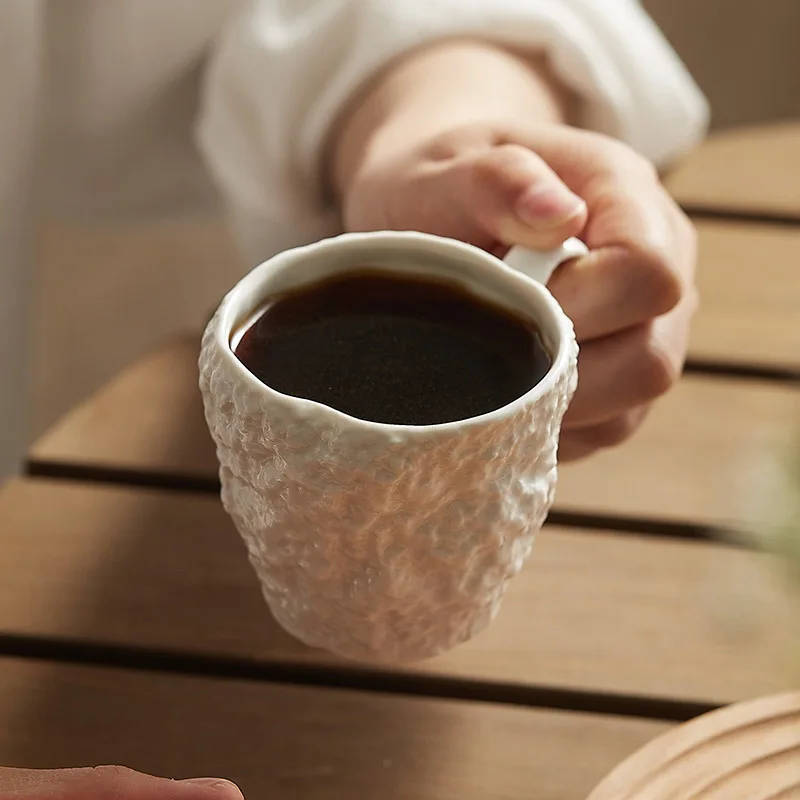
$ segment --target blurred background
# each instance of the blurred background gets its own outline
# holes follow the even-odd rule
[[[34,382],[33,435],[37,435],[64,412],[93,391],[125,365],[174,331],[200,328],[224,291],[232,285],[245,268],[239,261],[211,195],[186,186],[192,191],[193,205],[183,204],[180,215],[162,213],[156,208],[121,219],[79,221],[48,217],[39,234]],[[715,130],[800,116],[800,2],[796,0],[644,0],[645,6],[673,44],[712,103]],[[179,92],[170,89],[154,102],[163,103],[165,116],[191,115],[197,97],[188,86]],[[64,16],[57,24],[69,24],[69,2],[59,4]],[[70,63],[70,54],[66,54],[60,68]]]

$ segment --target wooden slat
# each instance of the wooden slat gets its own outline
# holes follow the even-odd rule
[[[543,531],[525,569],[513,582],[500,614],[490,628],[471,642],[440,657],[401,670],[407,677],[485,682],[526,703],[536,698],[537,686],[715,704],[783,689],[800,679],[800,664],[792,662],[793,634],[799,635],[797,607],[761,555],[713,544],[553,528]],[[186,655],[254,660],[264,664],[301,664],[340,670],[367,669],[305,647],[280,630],[269,615],[237,534],[216,499],[197,495],[93,486],[70,482],[30,480],[11,483],[0,496],[0,633],[168,651]]]
[[[199,337],[189,335],[172,341],[127,368],[100,391],[69,413],[33,446],[30,457],[35,461],[96,466],[149,473],[170,474],[212,480],[216,479],[216,455],[205,423],[198,385]]]
[[[602,452],[585,461],[570,463],[560,469],[556,507],[592,514],[658,519],[683,523],[701,522],[713,526],[749,529],[758,517],[760,485],[752,480],[762,462],[781,445],[800,416],[800,392],[762,383],[687,377],[657,404],[639,432],[622,446]]]
[[[667,177],[666,185],[683,206],[701,209],[781,217],[800,220],[800,121],[747,128],[734,129],[712,136]]]
[[[657,405],[640,433],[622,447],[562,469],[556,507],[564,510],[717,525],[741,525],[748,498],[744,478],[754,457],[783,437],[797,415],[797,390],[759,383],[688,377]],[[32,457],[36,463],[78,465],[200,480],[212,488],[216,477],[216,458],[204,423],[196,379],[196,343],[190,338],[173,343],[130,368],[92,399],[72,412],[34,447]]]
[[[358,798],[450,800],[495,797],[524,800],[582,800],[606,771],[647,741],[665,731],[666,725],[650,722],[437,700],[425,700],[328,690],[59,665],[15,659],[0,659],[0,763],[24,767],[45,768],[120,763],[151,773],[174,777],[224,776],[236,781],[248,799],[352,800]]]
[[[700,249],[698,273],[701,307],[694,319],[690,349],[691,356],[725,364],[784,366],[800,369],[800,228],[701,221],[697,223]]]
[[[800,796],[800,692],[762,698],[731,706],[703,716],[670,731],[647,745],[619,766],[596,787],[588,800],[674,800],[681,797],[708,800],[781,800],[798,800]]]

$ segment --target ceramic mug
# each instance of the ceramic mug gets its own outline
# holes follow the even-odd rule
[[[284,628],[306,644],[359,660],[408,661],[431,657],[471,638],[494,618],[511,577],[520,570],[552,503],[556,480],[556,458],[561,422],[577,383],[577,346],[571,322],[543,284],[558,264],[587,250],[574,238],[550,253],[512,249],[505,263],[474,246],[412,231],[346,234],[282,253],[255,268],[225,297],[204,334],[199,365],[206,419],[217,448],[224,505],[242,536],[271,612]],[[547,375],[524,395],[499,410],[461,421],[425,426],[389,425],[358,419],[311,400],[287,396],[263,384],[233,355],[238,338],[267,299],[366,264],[378,271],[447,279],[536,323],[553,362]]]

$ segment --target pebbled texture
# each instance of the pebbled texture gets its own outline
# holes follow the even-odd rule
[[[549,391],[515,413],[449,430],[370,428],[318,405],[298,402],[247,379],[229,349],[218,343],[219,313],[205,331],[200,359],[200,383],[207,422],[217,447],[224,505],[243,537],[269,607],[280,625],[304,643],[358,660],[407,661],[431,657],[471,638],[489,623],[498,610],[509,580],[520,570],[553,501],[556,479],[556,455],[561,421],[577,383],[575,343],[569,365]]]

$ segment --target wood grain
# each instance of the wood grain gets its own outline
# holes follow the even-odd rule
[[[781,123],[733,129],[713,135],[666,178],[667,187],[680,203],[688,207],[707,210],[771,216],[800,220],[800,122]]]
[[[690,348],[691,357],[729,364],[784,366],[800,369],[800,242],[800,228],[701,221],[697,223],[699,238],[699,260],[697,278],[702,306],[694,318]],[[797,175],[800,176],[800,160]]]
[[[545,528],[524,571],[513,580],[501,612],[490,628],[471,642],[436,659],[394,672],[421,680],[444,679],[466,685],[478,681],[526,703],[537,696],[539,686],[719,704],[793,687],[800,664],[793,660],[793,647],[800,639],[800,618],[775,563],[747,551],[713,544],[553,528]],[[367,669],[305,647],[280,630],[267,611],[239,538],[216,499],[179,493],[85,486],[76,483],[29,480],[11,483],[0,496],[0,631],[13,635],[131,647],[268,664],[296,664],[336,670]]]
[[[665,724],[457,702],[371,695],[352,692],[89,668],[0,658],[0,764],[39,768],[118,763],[169,777],[225,776],[237,782],[247,798],[350,800],[354,798],[385,798],[389,800],[423,797],[433,800],[506,798],[582,800],[599,778],[621,759],[667,728]]]
[[[640,433],[624,446],[562,468],[556,508],[586,513],[738,527],[745,526],[754,489],[747,483],[752,465],[784,435],[798,417],[800,393],[791,388],[750,382],[690,377],[657,404]],[[192,336],[174,341],[131,367],[94,397],[71,412],[33,447],[31,459],[37,464],[70,465],[200,481],[213,490],[217,467],[213,446],[206,429],[196,382],[197,346]]]
[[[589,800],[730,800],[790,800],[800,798],[800,693],[795,692],[735,705],[704,716],[672,730],[647,745],[614,770],[590,795]]]
[[[687,376],[672,392],[660,400],[635,436],[622,446],[607,450],[585,461],[566,464],[560,471],[556,507],[585,513],[651,518],[688,523],[694,522],[746,530],[759,521],[759,480],[764,462],[784,441],[800,417],[800,392],[782,386]]]
[[[30,456],[33,460],[214,479],[217,471],[213,444],[206,428],[198,385],[199,337],[189,335],[172,339],[123,371],[92,397],[72,410],[33,446]]]

